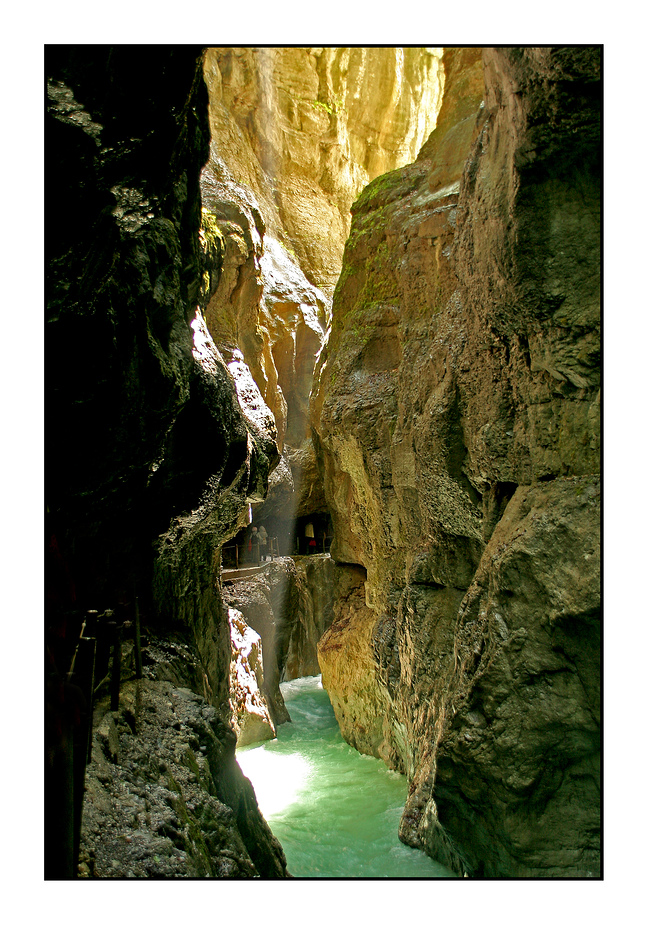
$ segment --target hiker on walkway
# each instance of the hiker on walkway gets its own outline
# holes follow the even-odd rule
[[[262,524],[258,530],[260,546],[261,561],[266,561],[267,551],[267,545],[268,535],[265,528]]]
[[[252,558],[253,565],[258,565],[260,561],[260,537],[256,527],[252,527],[252,531],[250,540],[251,544]]]
[[[313,524],[308,522],[305,529],[305,535],[307,543],[307,553],[310,554],[316,552],[316,543]]]

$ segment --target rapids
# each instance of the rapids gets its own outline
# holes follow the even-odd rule
[[[360,754],[343,740],[328,696],[318,675],[284,683],[280,686],[293,722],[279,726],[277,739],[237,749],[237,759],[243,772],[252,781],[261,811],[284,848],[289,872],[296,878],[442,878],[454,875],[421,852],[403,845],[396,834],[407,793],[406,777],[388,769],[379,759]]]

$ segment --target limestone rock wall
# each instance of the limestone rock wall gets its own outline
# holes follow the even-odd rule
[[[334,619],[333,606],[337,592],[338,570],[329,555],[313,555],[297,558],[283,557],[270,562],[262,571],[245,579],[238,579],[224,584],[223,595],[230,607],[238,609],[244,617],[246,623],[260,635],[263,647],[264,694],[274,723],[278,724],[290,720],[279,687],[281,681],[320,673],[317,651],[318,642]]]
[[[318,653],[324,684],[344,736],[348,743],[363,753],[385,758],[389,762],[389,756],[384,753],[384,744],[390,737],[389,719],[391,714],[389,699],[381,685],[376,684],[376,667],[372,644],[375,621],[375,611],[367,606],[365,598],[366,571],[358,566],[338,566],[338,578],[334,606],[334,621],[319,642]]]
[[[441,49],[429,48],[249,47],[209,49],[204,63],[211,104],[212,154],[210,168],[218,178],[232,174],[256,197],[269,232],[295,252],[300,266],[310,282],[330,295],[336,283],[343,249],[350,225],[349,209],[361,188],[375,176],[413,161],[435,123],[442,87]]]
[[[338,593],[337,586],[339,576],[335,564],[328,555],[311,555],[297,558],[295,562],[297,571],[297,584],[299,596],[299,605],[294,615],[289,640],[284,671],[284,680],[288,681],[304,676],[318,675],[321,671],[318,658],[317,647],[320,639],[333,621],[333,605]]]
[[[267,232],[258,206],[250,205],[251,195],[231,177],[225,182],[215,181],[209,164],[203,172],[203,248],[218,253],[209,282],[204,281],[202,302],[207,328],[233,372],[246,366],[262,398],[274,416],[279,446],[298,445],[308,433],[308,405],[314,365],[329,323],[329,306],[324,294],[305,279],[293,254]]]
[[[232,658],[230,664],[230,700],[232,716],[232,725],[236,736],[237,746],[243,746],[254,742],[276,738],[276,729],[271,719],[269,708],[263,692],[264,684],[264,677],[262,643],[259,634],[249,627],[240,612],[233,608],[228,608],[228,615],[232,645]]]
[[[334,300],[331,337],[320,359],[318,391],[313,396],[313,441],[322,461],[326,496],[335,527],[334,559],[366,569],[363,604],[356,591],[318,647],[323,674],[348,741],[408,774],[412,785],[400,828],[401,838],[459,872],[501,876],[598,875],[600,813],[597,769],[599,749],[599,351],[600,51],[595,48],[445,49],[446,89],[438,123],[414,164],[379,178],[365,189],[353,207],[353,223]]]
[[[223,596],[229,607],[234,608],[241,612],[246,622],[260,637],[263,645],[264,695],[269,706],[271,718],[275,726],[287,721],[289,717],[279,687],[285,664],[291,622],[298,609],[298,594],[295,563],[288,557],[274,560],[260,572],[248,578],[225,583],[223,587]]]
[[[210,96],[211,152],[202,174],[203,216],[202,241],[211,266],[204,275],[201,299],[207,326],[230,368],[247,366],[262,398],[274,416],[285,465],[276,469],[265,517],[273,506],[286,507],[287,519],[326,510],[314,455],[305,467],[302,446],[310,438],[309,401],[315,362],[330,326],[330,298],[340,270],[344,242],[349,232],[351,203],[364,185],[381,172],[413,160],[435,121],[443,82],[440,49],[408,48],[247,48],[209,48],[203,69]]]

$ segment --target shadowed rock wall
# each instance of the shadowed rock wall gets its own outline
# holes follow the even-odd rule
[[[231,781],[220,795],[230,807],[226,829],[262,824],[253,796],[236,776],[229,699],[230,633],[219,590],[220,546],[246,522],[249,503],[265,497],[269,473],[279,458],[273,427],[241,408],[234,379],[196,312],[203,278],[203,252],[200,245],[200,172],[209,155],[208,97],[202,74],[202,49],[192,46],[52,46],[47,48],[46,203],[46,454],[47,798],[46,867],[48,876],[75,876],[69,839],[65,842],[56,812],[68,783],[69,740],[62,734],[79,710],[78,693],[67,674],[85,610],[111,609],[132,620],[138,604],[144,626],[179,630],[194,648],[198,667],[179,682],[195,689],[205,722],[200,733],[210,751],[206,777]],[[253,875],[264,870],[279,877],[286,871],[281,851],[268,835],[261,850],[247,850],[236,860],[240,839],[232,841],[234,863],[197,866],[182,854],[169,875]],[[231,812],[241,799],[247,807],[237,823]],[[144,754],[152,747],[142,742],[132,747]],[[144,684],[144,698],[161,696]]]
[[[209,628],[221,624],[218,597],[213,589],[216,550],[246,516],[247,502],[264,497],[269,473],[279,456],[271,431],[248,423],[240,408],[233,378],[206,333],[193,330],[201,276],[199,172],[208,155],[207,95],[200,71],[200,51],[194,48],[132,50],[107,46],[99,50],[73,47],[49,50],[47,259],[47,504],[58,546],[73,580],[77,604],[102,609],[139,592],[143,605],[160,619],[188,623],[209,662]],[[216,672],[209,681],[215,699],[222,694]],[[160,67],[163,73],[153,88],[146,76]],[[195,570],[192,583],[177,576]]]
[[[313,440],[322,462],[327,501],[335,525],[334,559],[365,568],[364,603],[356,591],[318,647],[323,676],[347,740],[408,774],[412,785],[400,828],[401,838],[459,872],[496,876],[596,876],[599,872],[599,364],[600,49],[592,48],[445,49],[446,90],[437,126],[414,164],[376,179],[359,197],[334,299],[332,333],[320,360],[320,385],[313,397]]]

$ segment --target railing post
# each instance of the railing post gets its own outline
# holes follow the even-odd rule
[[[92,731],[94,670],[96,639],[81,635],[79,642],[75,671],[73,681],[81,693],[82,699],[78,724],[74,729],[73,740],[73,792],[74,834],[73,855],[75,876],[78,862],[85,784],[86,766],[90,758]]]
[[[95,610],[88,610],[86,616],[86,637],[93,643],[91,653],[91,665],[88,674],[89,679],[88,694],[88,730],[87,753],[86,763],[90,763],[92,750],[92,723],[94,704],[94,694],[95,674],[98,644],[99,620],[99,613]]]
[[[142,658],[141,645],[140,622],[139,604],[137,595],[135,595],[134,602],[134,607],[135,621],[134,619],[135,649],[136,675],[137,680],[142,678]]]
[[[110,621],[109,625],[113,636],[113,652],[112,669],[110,683],[111,705],[111,710],[116,712],[119,708],[119,699],[121,675],[121,653],[122,627],[114,621]]]

